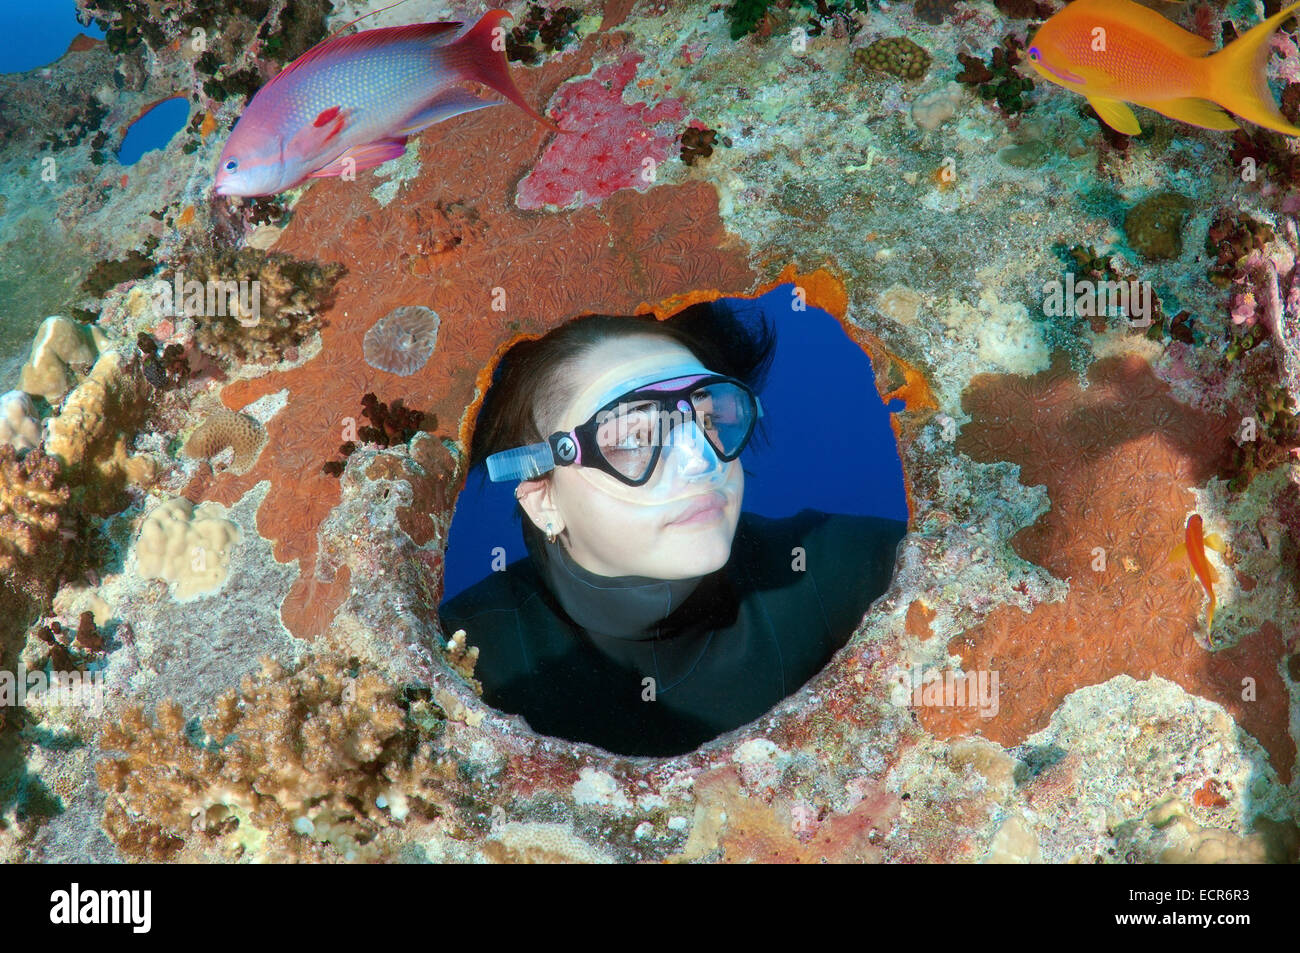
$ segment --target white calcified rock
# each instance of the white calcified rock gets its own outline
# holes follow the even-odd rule
[[[0,443],[7,443],[20,452],[32,449],[41,443],[41,425],[30,397],[22,391],[14,390],[0,395]]]

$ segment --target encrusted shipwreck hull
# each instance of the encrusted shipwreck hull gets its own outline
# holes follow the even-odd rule
[[[1271,223],[1270,261],[1295,260],[1282,196],[1238,177],[1223,137],[1183,126],[1118,148],[1056,91],[1012,115],[954,84],[959,52],[982,55],[1024,24],[985,6],[962,7],[960,29],[929,27],[906,9],[844,17],[796,50],[779,4],[750,39],[731,40],[725,16],[703,4],[589,4],[568,43],[513,71],[526,98],[581,134],[558,139],[511,107],[477,111],[426,129],[398,162],[350,182],[320,179],[271,221],[207,196],[220,135],[164,152],[155,192],[191,219],[165,230],[157,262],[215,236],[346,269],[319,304],[320,330],[257,363],[190,360],[184,383],[150,392],[137,335],[193,346],[193,320],[160,314],[152,278],[120,284],[105,297],[97,324],[131,393],[155,395],[131,442],[111,420],[86,441],[116,467],[129,507],[95,502],[115,557],[65,583],[41,617],[73,622],[87,610],[106,633],[102,714],[30,701],[23,731],[7,726],[0,856],[13,860],[844,861],[1293,861],[1300,843],[1295,765],[1300,664],[1300,470],[1284,420],[1270,430],[1261,394],[1297,392],[1296,300],[1278,294],[1269,337],[1229,363],[1219,339],[1237,315],[1193,249],[1222,207]],[[511,342],[587,312],[671,314],[690,302],[784,288],[836,317],[873,360],[879,397],[904,401],[894,420],[911,516],[893,582],[827,669],[765,717],[682,758],[638,760],[543,736],[481,703],[473,677],[473,645],[438,629],[444,550],[475,410],[495,360]],[[1115,316],[1043,316],[1044,287],[1067,271],[1066,246],[1109,248],[1158,288],[1164,310],[1151,330]],[[186,566],[147,580],[134,542],[161,500],[189,500],[165,531],[221,539],[220,588],[180,601]],[[1162,185],[1193,199],[1175,262],[1140,257],[1113,227],[1114,212]],[[437,312],[437,344],[424,366],[400,378],[366,362],[363,338],[380,317],[411,304]],[[1171,553],[1193,511],[1230,543],[1210,639],[1201,584]],[[862,70],[854,49],[907,32],[935,61],[921,80]],[[422,411],[426,428],[408,441],[352,438],[366,393]],[[682,163],[678,142],[688,124],[725,133],[708,156]],[[976,697],[982,672],[999,678],[993,705],[959,704],[954,690]],[[243,100],[199,100],[228,129]],[[1257,419],[1263,450],[1239,451],[1244,417]],[[200,423],[231,411],[226,428],[181,447]],[[1095,277],[1114,267],[1092,253],[1068,269]],[[1200,335],[1172,333],[1183,310],[1196,316]],[[36,659],[32,633],[2,660]],[[1235,290],[1260,286],[1243,265]]]

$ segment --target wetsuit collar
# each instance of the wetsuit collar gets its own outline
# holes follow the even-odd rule
[[[608,577],[593,573],[578,565],[559,543],[535,542],[525,534],[532,559],[559,603],[571,619],[588,632],[621,640],[638,641],[652,639],[659,635],[659,623],[680,606],[702,581],[703,576],[677,580],[666,580],[637,576]],[[537,544],[545,548],[545,559],[533,550]]]

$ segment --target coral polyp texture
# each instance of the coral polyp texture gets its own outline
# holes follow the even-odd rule
[[[555,97],[550,111],[562,128],[575,134],[557,137],[518,187],[517,205],[523,209],[595,204],[621,189],[645,190],[655,179],[657,166],[670,157],[675,137],[673,129],[685,116],[680,99],[665,99],[654,105],[625,102],[624,94],[644,57],[629,52],[617,63],[598,68],[589,79],[566,84]]]
[[[434,351],[440,321],[437,313],[426,307],[409,305],[396,308],[380,319],[366,333],[363,339],[363,351],[366,361],[371,367],[404,377],[409,376],[422,368]]]
[[[175,599],[186,601],[220,588],[228,573],[232,549],[238,545],[241,535],[240,528],[225,518],[220,507],[211,504],[195,505],[184,499],[173,499],[151,511],[142,524],[135,549],[140,576],[147,579],[161,579],[175,584]]]
[[[256,461],[266,442],[266,432],[261,423],[249,415],[230,411],[223,408],[211,414],[194,430],[185,443],[184,452],[187,457],[198,459],[211,459],[227,450],[231,451],[231,471],[238,474],[246,473]]]
[[[20,231],[0,256],[5,288],[22,260],[40,280],[8,309],[24,321],[0,407],[0,656],[56,671],[104,671],[104,717],[44,703],[2,715],[0,752],[17,780],[0,784],[0,859],[15,860],[570,862],[1294,862],[1300,854],[1295,712],[1300,709],[1300,249],[1293,155],[1280,135],[1205,131],[1147,111],[1140,137],[1105,130],[1074,94],[1028,79],[1027,39],[1055,9],[1036,0],[872,5],[854,0],[710,3],[607,0],[580,7],[517,7],[506,46],[522,97],[569,132],[556,134],[510,105],[461,114],[422,130],[400,158],[350,179],[321,177],[280,196],[238,202],[210,193],[221,145],[252,93],[291,56],[382,3],[298,4],[291,23],[250,3],[156,20],[153,4],[83,3],[112,30],[108,44],[71,51],[22,96],[0,75],[0,143],[29,167],[44,112],[66,118],[49,142],[61,188],[36,190],[20,171],[1,192],[0,223],[58,221],[82,250],[75,265],[53,229]],[[670,315],[697,301],[762,298],[774,308],[827,310],[873,363],[860,400],[888,402],[910,514],[890,585],[821,674],[759,719],[676,758],[639,759],[536,734],[522,718],[487,707],[475,674],[492,643],[439,627],[449,531],[481,402],[501,353],[585,313]],[[115,163],[118,129],[179,88],[196,97],[190,126],[129,169]],[[1225,14],[1205,6],[1160,14],[1216,38]],[[1271,69],[1296,81],[1300,49],[1279,33]],[[198,56],[175,41],[205,27],[216,47]],[[410,22],[400,4],[373,17],[377,27]],[[446,18],[475,21],[480,8],[453,1]],[[1281,105],[1294,118],[1300,89],[1293,81]]]

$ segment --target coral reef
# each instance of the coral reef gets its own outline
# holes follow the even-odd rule
[[[141,371],[151,386],[158,390],[164,390],[182,387],[187,383],[191,373],[191,368],[183,346],[177,343],[168,343],[159,354],[157,341],[148,332],[140,332],[137,337],[137,347],[141,355]]]
[[[293,672],[267,659],[261,672],[218,700],[215,713],[204,722],[202,739],[191,738],[179,704],[160,704],[153,724],[139,707],[126,711],[120,723],[104,730],[99,745],[122,756],[101,761],[97,768],[100,785],[109,795],[102,824],[124,853],[145,860],[236,860],[247,854],[280,861],[379,859],[382,835],[411,817],[435,818],[446,809],[438,792],[450,766],[431,759],[430,737],[437,735],[440,712],[426,700],[397,691],[377,675],[333,657],[315,657]]]
[[[342,265],[299,260],[283,253],[244,248],[236,250],[220,249],[193,256],[181,265],[185,282],[183,300],[172,303],[178,312],[196,318],[195,342],[199,349],[218,359],[229,362],[275,363],[283,359],[288,350],[297,348],[321,327],[320,313],[328,309],[337,280],[344,270]]]
[[[402,397],[393,401],[391,405],[380,402],[374,393],[366,393],[361,400],[362,416],[371,422],[355,430],[354,438],[346,440],[338,450],[344,461],[326,461],[321,472],[338,477],[343,471],[347,457],[356,451],[358,441],[383,447],[388,447],[406,444],[421,431],[437,429],[436,417],[404,406]]]
[[[1015,606],[998,607],[951,647],[966,671],[1000,670],[1003,690],[1016,693],[1017,705],[979,723],[984,736],[1008,747],[1022,742],[1070,692],[1126,672],[1140,678],[1155,673],[1221,705],[1268,750],[1278,775],[1288,781],[1297,752],[1287,732],[1287,693],[1274,667],[1281,651],[1280,632],[1270,624],[1220,632],[1196,638],[1204,596],[1184,568],[1168,559],[1194,498],[1186,487],[1202,486],[1224,466],[1232,424],[1179,404],[1143,362],[1133,358],[1100,360],[1089,368],[1086,400],[1063,361],[1030,379],[976,377],[962,401],[971,417],[955,447],[978,461],[1008,460],[1020,464],[1023,484],[1046,484],[1053,508],[1012,540],[1016,553],[1071,584],[1064,602],[1039,604],[1030,614]],[[954,737],[977,724],[975,709],[928,707],[920,713],[922,723],[939,737]],[[1093,626],[1114,606],[1125,606],[1123,630],[1101,631]],[[1257,701],[1242,701],[1241,678],[1252,678],[1260,686]],[[1109,525],[1096,522],[1097,512],[1115,513],[1119,519]]]
[[[1130,208],[1125,217],[1124,226],[1127,239],[1130,245],[1147,259],[1164,260],[1178,258],[1182,252],[1182,233],[1185,221],[1194,204],[1185,196],[1175,192],[1164,191],[1149,196]]]
[[[914,0],[913,9],[918,20],[933,25],[940,25],[952,16],[955,11],[956,0]]]
[[[1024,52],[1024,42],[1013,35],[1007,35],[999,46],[994,48],[987,65],[977,57],[961,51],[957,56],[964,69],[955,76],[957,80],[975,90],[982,99],[995,102],[1005,114],[1012,115],[1028,110],[1033,104],[1025,100],[1024,95],[1034,88],[1035,82],[1017,72],[1016,67],[1022,60]]]
[[[427,307],[407,305],[396,308],[380,319],[367,331],[363,339],[363,353],[366,361],[371,367],[404,377],[412,375],[425,365],[435,349],[440,321],[438,314]]]
[[[40,397],[52,404],[57,403],[94,364],[98,355],[98,348],[90,333],[81,325],[64,317],[50,316],[42,323],[32,346],[31,357],[21,370],[20,389],[29,394]]]
[[[554,98],[551,111],[561,128],[579,130],[575,135],[558,136],[518,187],[517,200],[521,209],[537,209],[549,205],[564,208],[597,203],[621,189],[645,190],[655,179],[655,167],[669,157],[675,136],[664,127],[680,122],[685,116],[680,100],[666,99],[653,106],[624,102],[624,92],[645,57],[629,52],[617,63],[600,67],[590,78],[563,86]]]
[[[241,540],[240,528],[225,518],[221,507],[208,503],[197,506],[182,497],[156,506],[143,522],[134,550],[140,575],[147,579],[161,579],[175,584],[174,597],[183,602],[211,593],[220,588],[227,578],[232,550]]]
[[[613,192],[601,205],[541,216],[520,210],[502,197],[536,159],[539,142],[501,110],[480,110],[443,123],[420,139],[421,176],[404,184],[400,197],[404,209],[428,209],[457,198],[477,217],[476,227],[439,256],[431,278],[393,265],[418,241],[415,216],[381,206],[355,184],[321,180],[303,197],[276,247],[288,254],[346,262],[348,269],[321,331],[322,353],[301,366],[227,384],[221,394],[224,405],[237,410],[264,396],[288,389],[288,405],[266,424],[270,441],[249,474],[195,478],[185,495],[231,504],[259,481],[269,479],[273,489],[258,514],[257,532],[274,542],[277,560],[301,559],[302,575],[288,602],[302,608],[312,592],[310,619],[320,621],[320,607],[338,605],[347,586],[343,578],[316,577],[317,530],[340,498],[339,484],[320,465],[336,454],[358,393],[383,390],[380,374],[365,363],[361,339],[376,315],[418,299],[444,317],[439,346],[427,364],[404,383],[405,401],[462,430],[478,377],[505,335],[540,332],[584,310],[627,311],[701,288],[737,289],[749,285],[753,275],[742,247],[724,243],[716,190],[708,183],[661,185],[644,193],[630,189]],[[549,90],[589,70],[602,37],[586,38],[578,50],[522,76],[524,95],[532,101],[546,101],[528,86]],[[445,315],[473,313],[481,320],[448,322]],[[597,121],[593,113],[573,117],[584,129]],[[492,311],[493,289],[499,287],[504,311]],[[383,225],[373,240],[354,240]],[[286,604],[285,616],[304,618]]]
[[[147,283],[103,288],[97,325],[136,348],[111,374],[122,396],[74,468],[0,449],[0,471],[45,466],[59,495],[57,543],[19,560],[31,597],[0,584],[2,609],[25,624],[0,650],[61,671],[102,667],[109,677],[107,721],[47,708],[4,712],[0,756],[20,767],[0,779],[0,856],[7,860],[387,860],[449,862],[963,861],[1125,863],[1295,859],[1294,705],[1300,677],[1294,391],[1300,351],[1289,180],[1249,180],[1221,160],[1229,139],[1167,124],[1115,147],[1100,140],[1078,102],[1054,102],[1023,119],[1013,31],[1052,11],[1035,0],[941,6],[953,29],[922,30],[936,61],[1001,42],[992,64],[962,65],[989,110],[935,68],[907,87],[846,72],[866,3],[815,0],[728,4],[752,17],[752,41],[729,43],[726,4],[613,3],[521,12],[516,77],[528,102],[569,105],[565,144],[510,108],[471,112],[427,129],[395,166],[254,203],[205,200],[211,158],[241,103],[288,54],[276,15],[187,4],[146,29],[132,0],[102,0],[105,22],[151,47],[83,52],[52,71],[50,90],[94,59],[108,66],[71,84],[69,103],[100,87],[116,98],[97,135],[60,153],[62,187],[46,218],[74,226],[93,260],[126,261],[131,247],[189,280],[195,255],[242,244],[346,269],[305,341],[265,347],[255,367],[219,342],[219,370],[194,343],[205,316],[159,319]],[[640,762],[533,734],[522,721],[483,706],[474,681],[474,634],[439,631],[446,538],[477,406],[498,353],[581,312],[668,314],[693,301],[771,293],[829,311],[870,357],[898,439],[911,517],[892,585],[822,675],[760,720],[681,758]],[[128,550],[142,495],[102,528],[127,557],[49,593],[82,546],[95,463],[136,448],[162,462],[216,401],[265,422],[267,443],[245,474],[201,464],[163,471],[157,493],[225,503],[241,537],[219,596],[179,605]],[[1192,229],[1210,217],[1210,277],[1181,266],[1135,275],[1116,244],[1126,201],[1173,187],[1190,199]],[[1112,313],[1047,317],[1038,290],[1066,270],[1097,280],[1159,279],[1152,325],[1140,331]],[[112,165],[115,131],[145,103],[183,88],[199,91],[192,126],[128,183]],[[440,315],[439,347],[400,382],[368,363],[363,339],[378,317],[416,301]],[[933,668],[972,682],[990,670],[1002,674],[1000,706],[992,716],[892,689]],[[1206,631],[1206,594],[1186,564],[1168,558],[1192,511],[1225,540],[1213,629]],[[676,161],[606,173],[640,127]],[[0,76],[0,139],[43,122]],[[912,5],[871,5],[873,36],[918,36]],[[224,27],[207,56],[178,45],[182,22]],[[101,733],[105,742],[67,751],[32,739]],[[575,159],[553,200],[529,207],[521,181],[542,192]],[[279,662],[219,704],[264,653]],[[1286,37],[1272,67],[1288,79],[1298,63]],[[41,260],[38,234],[0,259]],[[302,36],[324,27],[315,2],[303,5]],[[1198,33],[1218,35],[1219,11],[1195,14]],[[1256,170],[1286,172],[1286,158],[1260,151]],[[119,755],[101,760],[102,792],[85,783],[102,748]],[[786,40],[798,29],[818,39],[795,52]],[[90,608],[102,627],[73,636]],[[22,314],[69,313],[55,300]],[[11,211],[33,189],[5,189]]]
[[[687,166],[694,166],[701,158],[707,158],[713,154],[714,145],[718,143],[718,131],[699,125],[689,125],[681,134],[681,148],[680,157]],[[729,144],[729,140],[724,140],[724,145]]]
[[[11,391],[0,395],[0,442],[8,445],[20,452],[31,449],[38,445],[42,438],[41,423],[30,398],[24,391]]]
[[[867,46],[854,51],[853,60],[863,69],[882,71],[909,80],[919,80],[927,73],[931,60],[930,55],[920,46],[906,37],[890,37],[876,40]]]
[[[542,52],[552,52],[567,45],[574,35],[577,22],[581,19],[581,12],[570,7],[561,6],[548,10],[535,3],[531,3],[521,20],[507,34],[505,45],[508,60],[532,64],[538,61]],[[532,45],[535,41],[540,44],[541,51]]]
[[[228,449],[232,451],[231,471],[237,474],[246,473],[256,462],[267,439],[265,428],[255,419],[247,415],[222,408],[206,417],[187,439],[184,448],[185,455],[193,459],[212,459]]]
[[[116,351],[108,351],[97,360],[89,376],[68,395],[59,414],[48,422],[47,452],[65,465],[69,481],[77,486],[77,504],[90,511],[105,514],[122,508],[126,485],[147,486],[157,478],[158,462],[149,454],[131,454],[129,448],[147,407],[132,379],[123,372],[121,359]]]
[[[60,534],[65,525],[67,507],[72,493],[61,477],[59,463],[40,449],[29,451],[21,460],[12,446],[3,443],[0,447],[0,601],[8,623],[15,607],[4,597],[5,591],[39,611],[53,594],[66,555]]]

